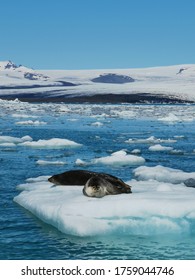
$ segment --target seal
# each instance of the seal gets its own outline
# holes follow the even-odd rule
[[[88,192],[89,188],[91,191],[91,186],[96,186],[96,189],[101,189],[101,193],[102,191],[102,185],[106,186],[107,191],[106,191],[104,195],[109,194],[130,193],[131,193],[131,187],[125,183],[120,179],[119,178],[109,174],[105,173],[101,173],[92,171],[80,170],[70,170],[68,171],[54,175],[48,179],[48,181],[56,185],[76,185],[80,186],[84,185],[83,194],[87,195],[88,196],[92,196],[93,191]],[[103,197],[101,196],[96,196],[99,197]]]
[[[101,198],[105,196],[106,195],[114,195],[124,193],[131,193],[131,189],[129,185],[127,188],[127,185],[121,184],[119,180],[113,183],[113,180],[112,182],[100,176],[101,177],[95,176],[93,176],[87,181],[83,189],[83,193],[85,196],[92,197]]]

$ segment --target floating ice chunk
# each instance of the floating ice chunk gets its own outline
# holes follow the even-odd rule
[[[52,225],[62,232],[68,234],[79,236],[89,236],[111,234],[129,235],[133,234],[144,235],[181,234],[189,234],[193,225],[195,216],[195,189],[186,187],[182,184],[174,185],[170,183],[162,183],[155,181],[137,181],[133,180],[126,183],[133,185],[133,194],[127,194],[105,196],[103,199],[85,197],[82,193],[82,186],[58,186],[54,187],[45,179],[39,177],[38,179],[29,180],[26,184],[20,185],[19,189],[23,191],[13,200],[31,212],[40,219],[45,222]]]
[[[38,116],[34,116],[25,114],[12,114],[12,117],[17,118],[38,118]]]
[[[25,136],[21,138],[14,137],[10,136],[0,136],[0,142],[1,144],[6,143],[4,144],[11,143],[16,144],[28,141],[32,141],[32,138],[29,136]]]
[[[141,150],[139,149],[135,149],[131,151],[131,153],[136,154],[140,154],[141,152]]]
[[[134,144],[134,143],[143,144],[151,144],[166,143],[174,143],[178,141],[174,139],[163,139],[157,138],[153,136],[150,137],[145,139],[135,139],[137,138],[131,139],[131,138],[125,141],[125,143]]]
[[[18,125],[33,125],[37,126],[40,125],[44,125],[48,123],[41,121],[35,121],[29,120],[27,121],[20,121],[15,123]]]
[[[61,161],[51,161],[39,160],[35,162],[39,165],[64,165],[68,163]]]
[[[183,116],[185,115],[179,116],[179,117],[172,113],[169,113],[168,116],[161,118],[157,119],[160,121],[173,123],[178,122],[190,122],[194,120],[194,118],[193,117],[189,117]]]
[[[121,150],[113,153],[109,156],[98,158],[93,160],[92,163],[97,164],[113,165],[117,165],[121,166],[126,165],[139,165],[144,163],[145,161],[146,160],[142,157],[140,157],[133,155],[129,155],[123,150]]]
[[[29,142],[25,142],[20,144],[20,145],[33,148],[46,149],[62,149],[66,147],[72,147],[72,148],[76,147],[80,147],[82,145],[68,139],[52,138],[52,139],[46,140],[41,140]]]
[[[131,119],[135,117],[136,116],[135,112],[128,110],[121,110],[123,111],[115,110],[111,110],[110,112],[112,116],[120,118],[129,119]]]
[[[170,113],[169,112],[168,116],[161,118],[157,119],[160,121],[167,122],[179,122],[182,120],[175,115],[176,114]]]
[[[170,154],[177,155],[183,155],[184,153],[184,151],[176,149],[174,149],[170,151]]]
[[[72,119],[66,119],[69,121],[73,122],[77,122],[79,120],[75,118],[70,118]]]
[[[175,135],[174,138],[179,139],[185,138],[185,136],[183,135]]]
[[[99,127],[103,126],[103,123],[99,122],[98,122],[91,123],[91,126],[94,126]]]
[[[76,165],[79,166],[87,166],[88,164],[88,163],[80,159],[77,159],[75,162]]]
[[[150,179],[156,180],[160,182],[169,182],[175,184],[181,183],[190,178],[191,178],[195,179],[195,172],[185,172],[181,170],[177,169],[170,168],[161,166],[162,165],[158,165],[154,167],[149,167],[143,166],[136,168],[133,172],[136,178],[140,180],[152,180]]]
[[[30,141],[34,140],[29,136],[28,135],[26,136],[25,136],[21,138],[22,142]]]
[[[127,155],[126,151],[122,150],[119,151],[115,152],[114,151],[111,155],[111,156],[118,157],[122,157]]]
[[[3,147],[15,147],[17,145],[13,143],[0,143],[0,146]]]
[[[148,149],[151,151],[169,151],[174,149],[171,147],[166,147],[159,144],[155,144],[157,145],[150,146]]]

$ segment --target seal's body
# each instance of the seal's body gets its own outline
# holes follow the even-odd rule
[[[48,179],[50,183],[51,182],[56,185],[84,185],[83,194],[87,196],[96,197],[102,197],[105,195],[112,194],[127,193],[131,193],[131,187],[123,182],[122,180],[116,177],[109,174],[83,170],[71,170],[60,174],[54,175]]]
[[[84,185],[90,178],[99,173],[89,171],[81,170],[71,170],[60,174],[54,175],[48,179],[48,180],[56,185]]]

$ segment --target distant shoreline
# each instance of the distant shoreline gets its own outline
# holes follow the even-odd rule
[[[116,94],[108,93],[106,94],[76,95],[65,94],[60,96],[48,96],[44,91],[44,94],[39,93],[39,94],[34,93],[30,94],[16,94],[4,95],[0,95],[0,99],[7,100],[13,100],[17,98],[21,101],[26,102],[51,102],[55,103],[59,102],[70,103],[108,103],[112,104],[117,103],[143,103],[160,104],[158,103],[176,104],[195,103],[194,101],[187,100],[183,100],[179,98],[171,96],[170,97],[161,95],[160,94],[156,95],[148,93],[125,94]]]

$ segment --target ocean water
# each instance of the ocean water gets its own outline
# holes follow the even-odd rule
[[[0,259],[195,259],[195,202],[195,188],[186,188],[181,179],[178,183],[176,173],[170,182],[166,175],[159,182],[157,176],[149,176],[149,180],[137,178],[135,170],[140,166],[151,167],[162,166],[162,170],[179,169],[178,174],[185,174],[184,178],[194,178],[195,166],[195,105],[162,105],[144,104],[136,105],[125,104],[117,105],[101,104],[57,104],[47,103],[33,104],[16,101],[4,101],[0,100],[0,213]],[[52,205],[50,190],[55,196],[60,189],[47,187],[41,180],[36,183],[36,178],[60,173],[71,169],[80,169],[91,170],[109,173],[119,177],[134,186],[131,201],[135,192],[141,196],[135,197],[139,203],[145,203],[144,212],[141,204],[137,206],[133,201],[127,202],[128,195],[111,196],[100,199],[87,198],[86,203],[82,195],[78,194],[77,203],[73,203],[75,208],[85,204],[92,213],[85,216],[84,208],[81,218],[75,209],[73,220],[69,222],[66,205],[71,206],[71,194],[66,194],[69,200],[64,199],[63,212],[54,218],[54,209],[47,204],[46,197]],[[123,217],[126,206],[130,214],[134,206],[135,211],[133,218],[128,216],[124,222]],[[163,197],[166,205],[157,206]],[[118,151],[116,162],[111,156]],[[143,188],[148,188],[146,197]],[[121,158],[121,150],[126,155]],[[130,155],[136,157],[131,162]],[[171,212],[166,214],[166,206]],[[89,225],[92,221],[93,232]],[[162,231],[164,224],[167,230]],[[154,206],[151,210],[151,200]],[[65,219],[60,223],[60,217]],[[150,210],[146,216],[147,208]],[[60,139],[65,139],[62,144]],[[180,190],[182,195],[178,196]]]

